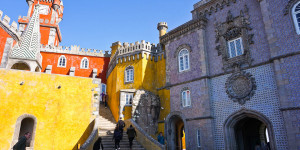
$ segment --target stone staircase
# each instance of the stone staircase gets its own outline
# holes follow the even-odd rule
[[[115,150],[114,147],[114,142],[112,139],[115,126],[116,128],[116,123],[111,112],[109,108],[103,108],[105,107],[101,104],[99,109],[100,119],[100,125],[98,131],[99,136],[102,137],[102,142],[105,150]],[[123,150],[130,150],[129,146],[129,142],[128,137],[125,131],[124,130],[123,137],[123,138],[120,143],[120,149]],[[145,150],[135,139],[133,142],[132,150]]]

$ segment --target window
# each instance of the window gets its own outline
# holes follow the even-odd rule
[[[125,101],[126,99],[126,105],[132,105],[133,93],[126,93],[126,94],[125,97],[126,95]]]
[[[63,54],[62,57],[61,55],[58,61],[58,67],[66,67],[66,58]]]
[[[186,107],[191,106],[190,91],[188,90],[186,90],[182,92],[182,103],[183,107]]]
[[[181,50],[181,52],[180,50],[178,59],[179,63],[179,72],[185,71],[189,69],[190,68],[189,65],[189,51],[185,49]]]
[[[292,10],[292,14],[296,30],[297,34],[300,34],[300,2],[297,2],[294,6]]]
[[[198,147],[201,147],[201,136],[199,128],[197,131],[197,143]]]
[[[229,57],[231,58],[242,55],[244,52],[242,43],[242,39],[240,36],[239,38],[232,40],[228,42],[228,47]]]
[[[101,89],[102,87],[102,94],[103,92],[106,93],[106,84],[102,84]]]
[[[129,66],[131,67],[127,67],[125,71],[125,82],[133,82],[134,78],[134,71],[133,67]]]
[[[81,69],[88,69],[89,67],[89,62],[87,58],[83,58],[81,62]]]

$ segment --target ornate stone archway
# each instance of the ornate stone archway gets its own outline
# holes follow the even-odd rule
[[[33,147],[34,146],[35,134],[37,124],[37,120],[35,116],[30,114],[24,114],[20,116],[17,120],[15,125],[15,129],[11,145],[11,148],[17,143],[19,138],[21,126],[23,120],[27,118],[29,118],[33,120],[34,121],[33,130],[31,134],[32,134],[30,143],[30,147]]]
[[[176,149],[176,129],[176,125],[175,125],[177,121],[182,121],[183,123],[185,134],[185,140],[188,141],[188,133],[189,133],[187,125],[186,118],[183,113],[182,113],[178,111],[174,111],[176,112],[172,112],[167,116],[165,126],[165,136],[167,143],[167,148],[168,150],[172,150]],[[185,146],[188,147],[188,145]]]
[[[225,149],[228,150],[235,150],[239,149],[237,147],[235,132],[235,127],[239,121],[240,121],[246,118],[251,118],[256,119],[262,122],[266,127],[268,131],[270,143],[270,146],[272,150],[276,150],[275,136],[274,135],[273,126],[269,119],[267,117],[260,113],[252,110],[245,109],[241,109],[241,110],[234,113],[230,116],[227,119],[224,123],[224,129]]]

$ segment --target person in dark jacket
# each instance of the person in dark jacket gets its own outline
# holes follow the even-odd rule
[[[122,141],[123,133],[123,128],[125,127],[125,123],[122,119],[122,117],[120,117],[119,121],[118,121],[116,126],[118,129],[119,130],[120,130],[122,135],[121,139]]]
[[[113,138],[112,140],[115,140],[115,149],[117,149],[115,150],[120,149],[120,141],[122,138],[121,130],[120,130],[116,127],[114,131]]]
[[[31,133],[27,132],[26,132],[24,136],[20,137],[17,143],[13,146],[13,150],[25,150],[26,148],[26,144],[27,140],[29,140],[31,136]]]
[[[136,136],[137,136],[136,133],[136,132],[133,126],[131,124],[129,128],[127,128],[127,133],[129,140],[130,149],[132,149],[133,141]]]
[[[93,146],[93,150],[99,150],[100,148],[101,145],[101,150],[105,150],[103,148],[102,139],[103,138],[99,137],[96,142],[95,142]]]

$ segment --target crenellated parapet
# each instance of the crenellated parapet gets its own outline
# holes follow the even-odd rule
[[[130,43],[130,44],[126,42],[121,45],[121,43],[119,42],[113,44],[120,44],[120,46],[115,53],[111,59],[109,64],[108,69],[107,78],[109,75],[113,70],[117,64],[122,64],[120,63],[127,62],[142,59],[145,57],[147,60],[149,59],[156,62],[164,58],[165,58],[165,51],[163,51],[161,44],[158,44],[156,45],[149,42],[145,42],[143,39],[141,42],[138,41],[134,43]]]
[[[18,25],[14,20],[10,25],[10,22],[11,18],[6,15],[3,18],[3,11],[0,10],[0,27],[1,27],[10,35],[15,39],[13,40],[19,41],[20,39],[20,35],[22,34],[20,34]]]
[[[74,45],[69,47],[65,47],[61,46],[56,47],[49,45],[43,46],[42,44],[41,48],[41,52],[58,53],[64,54],[81,55],[86,56],[103,57],[110,57],[109,51],[107,51],[92,49],[80,48],[80,46]]]

